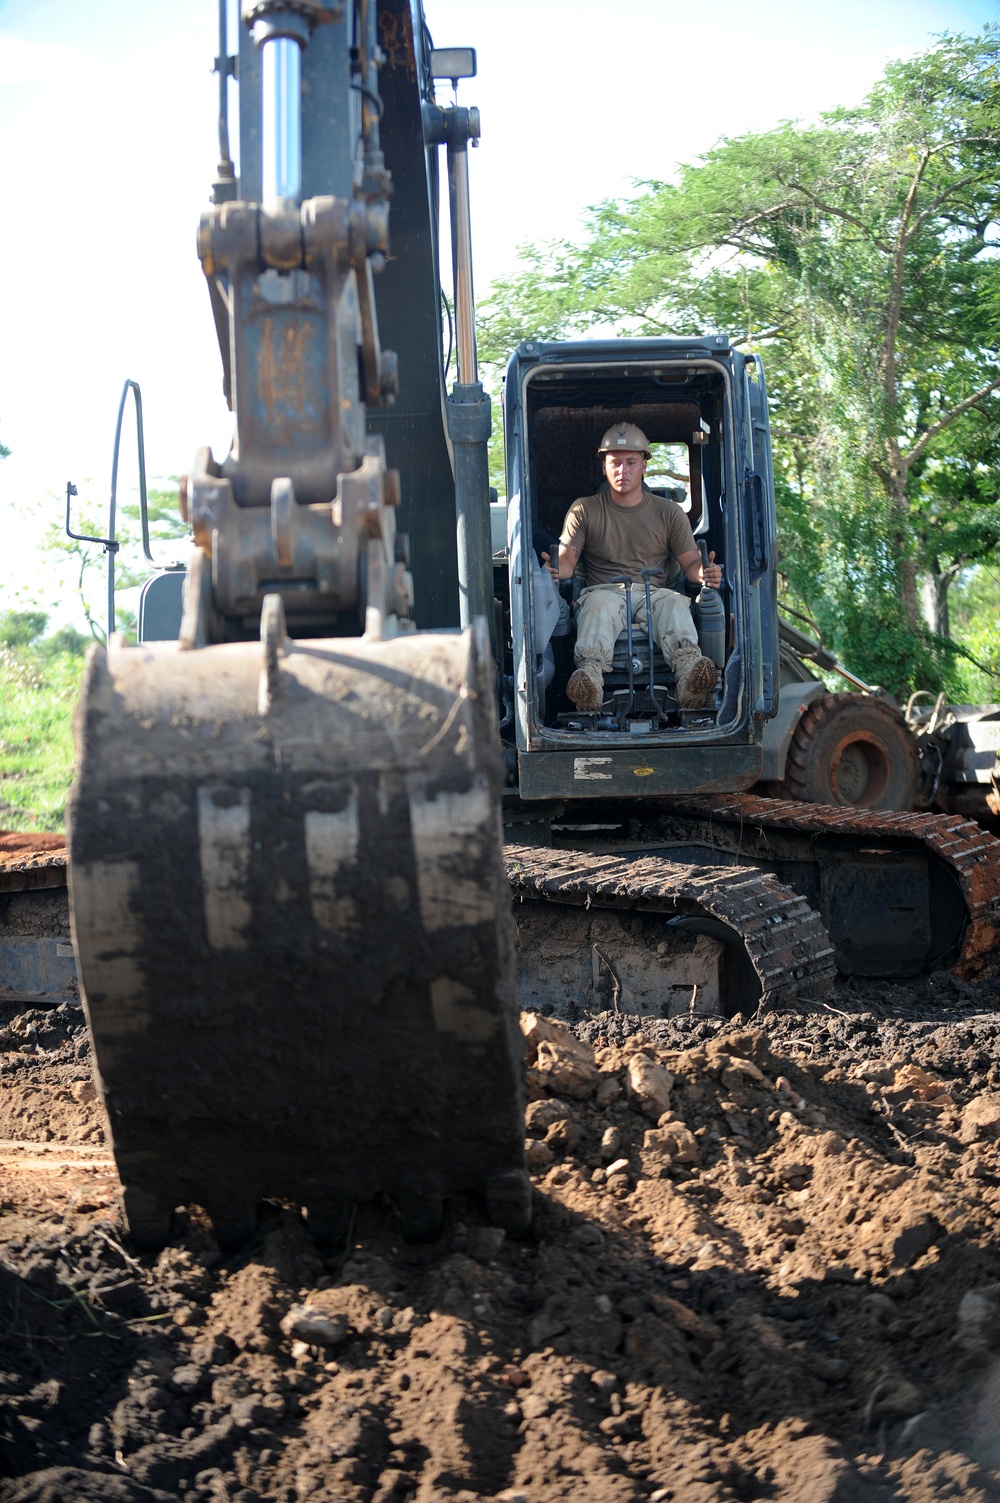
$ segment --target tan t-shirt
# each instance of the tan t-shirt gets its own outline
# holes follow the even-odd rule
[[[626,573],[641,585],[641,569],[662,565],[660,572],[651,582],[654,587],[664,587],[676,578],[675,570],[668,566],[668,559],[698,549],[687,518],[678,503],[646,491],[635,507],[620,507],[607,492],[577,499],[567,512],[560,541],[581,553],[588,587],[609,582],[615,577]]]

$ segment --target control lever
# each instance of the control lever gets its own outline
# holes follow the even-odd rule
[[[653,627],[651,607],[651,578],[661,571],[658,567],[642,569],[641,573],[644,583],[647,628],[648,658],[648,686],[649,706],[650,710],[660,711],[654,681],[654,671],[653,656],[654,648]]]
[[[628,672],[628,686],[629,692],[627,706],[621,713],[621,720],[625,719],[632,713],[635,703],[632,618],[631,592],[633,581],[630,575],[624,574],[611,579],[610,583],[619,583],[624,585],[626,596],[626,633]]]

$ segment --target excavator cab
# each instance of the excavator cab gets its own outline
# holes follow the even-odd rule
[[[509,769],[522,799],[644,798],[748,787],[760,776],[763,724],[777,709],[777,635],[774,498],[763,373],[757,360],[733,349],[724,335],[693,339],[653,339],[521,344],[508,365],[504,393],[507,478],[508,577],[500,583],[509,601],[511,629],[507,676]],[[543,552],[551,553],[573,499],[596,492],[602,479],[597,451],[604,431],[619,420],[639,425],[654,447],[667,444],[687,465],[685,505],[697,543],[723,567],[721,591],[702,590],[691,606],[702,652],[720,668],[715,700],[696,710],[679,708],[671,672],[648,632],[630,623],[619,639],[600,711],[577,711],[564,694],[573,666],[574,613],[564,605],[547,636],[549,581],[538,565]]]

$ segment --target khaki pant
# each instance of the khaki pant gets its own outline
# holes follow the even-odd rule
[[[626,626],[626,588],[618,583],[586,587],[580,595],[577,607],[577,637],[574,656],[577,666],[598,669],[603,676],[610,670],[616,640]],[[674,666],[677,656],[700,651],[688,597],[670,589],[654,588],[650,591],[654,638],[668,664]],[[632,588],[632,615],[636,635],[644,642],[647,638],[645,591],[641,584]]]

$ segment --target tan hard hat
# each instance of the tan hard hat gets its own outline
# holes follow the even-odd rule
[[[634,424],[623,422],[614,425],[605,433],[598,451],[601,456],[610,452],[629,451],[642,453],[647,459],[652,457],[647,438],[640,428]]]

